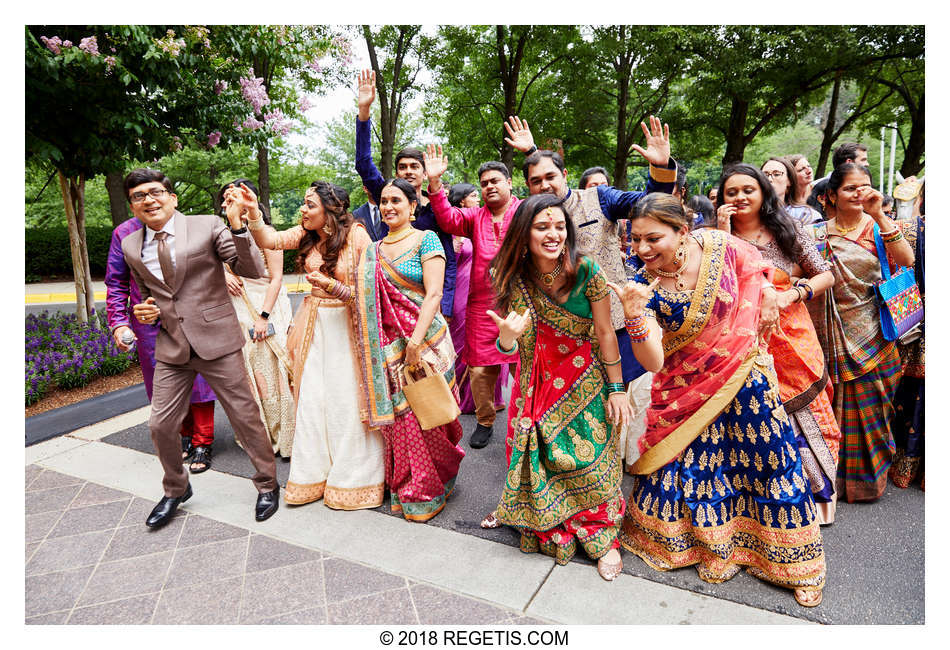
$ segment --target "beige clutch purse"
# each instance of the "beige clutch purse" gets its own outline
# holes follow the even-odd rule
[[[458,418],[461,412],[459,405],[451,391],[445,378],[440,374],[436,373],[426,361],[422,360],[420,364],[426,375],[418,380],[413,378],[407,366],[403,368],[405,382],[403,388],[404,395],[423,430],[432,429],[449,423]]]

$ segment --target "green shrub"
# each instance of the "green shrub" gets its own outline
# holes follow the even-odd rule
[[[63,225],[46,228],[26,228],[25,233],[25,277],[38,282],[42,276],[58,276],[73,277],[72,259],[67,228]],[[87,247],[89,252],[90,273],[95,277],[104,277],[108,253],[111,241],[112,227],[86,226]],[[284,251],[284,274],[295,273],[294,261],[297,255],[297,250]],[[291,226],[278,225],[277,230],[285,230]]]
[[[106,356],[102,361],[97,372],[103,376],[108,376],[120,374],[129,368],[131,364],[131,360],[128,354],[124,354],[117,356]]]

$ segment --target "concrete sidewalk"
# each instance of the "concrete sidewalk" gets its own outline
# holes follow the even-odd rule
[[[336,512],[318,503],[295,508],[284,505],[268,522],[254,523],[252,509],[256,493],[247,479],[213,470],[191,477],[195,494],[180,510],[181,514],[162,531],[148,531],[142,521],[160,494],[161,470],[153,455],[103,442],[101,438],[147,421],[149,406],[26,448],[26,623],[192,623],[539,624],[547,622],[562,624],[797,624],[805,621],[624,574],[608,585],[590,565],[575,562],[563,567],[538,554],[524,554],[513,547],[429,525],[411,523],[373,511]]]

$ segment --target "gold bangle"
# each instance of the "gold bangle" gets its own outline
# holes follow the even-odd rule
[[[247,222],[247,228],[252,231],[259,230],[263,229],[266,225],[263,219],[264,218],[252,219],[249,218]]]
[[[621,357],[619,357],[614,361],[607,361],[601,358],[601,362],[606,366],[613,366],[617,365],[621,363]]]

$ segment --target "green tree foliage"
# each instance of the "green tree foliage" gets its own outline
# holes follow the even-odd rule
[[[369,25],[361,25],[360,33],[366,44],[372,69],[375,73],[376,89],[376,101],[373,108],[379,112],[374,124],[374,129],[379,147],[379,168],[384,177],[392,177],[396,142],[405,138],[399,130],[405,120],[405,108],[420,90],[418,79],[424,67],[424,54],[434,48],[436,39],[422,32],[422,26],[405,25],[373,27]]]
[[[571,49],[567,65],[563,66],[564,87],[570,92],[573,100],[568,105],[563,135],[565,150],[572,164],[583,168],[601,165],[610,168],[615,187],[626,188],[629,165],[646,164],[630,147],[644,139],[639,123],[654,114],[669,122],[665,110],[670,102],[674,81],[681,77],[685,63],[686,27],[672,27],[613,25],[593,28],[582,28],[583,38],[577,46]]]
[[[923,56],[923,39],[915,40],[916,28],[877,26],[722,26],[698,31],[695,35],[689,72],[691,81],[685,105],[688,117],[684,124],[685,131],[712,130],[725,140],[724,163],[742,160],[745,148],[756,136],[765,135],[793,122],[810,108],[824,100],[826,88],[833,83],[836,70],[852,75],[884,61]]]
[[[229,62],[238,77],[232,72],[231,83],[238,85],[242,98],[247,102],[243,106],[244,113],[233,126],[240,131],[240,140],[254,147],[258,163],[257,179],[262,202],[269,206],[271,190],[269,169],[270,152],[302,117],[310,102],[307,94],[319,95],[345,81],[351,60],[350,41],[342,34],[334,34],[329,27],[322,25],[232,25],[211,27],[212,44],[218,54]]]
[[[572,99],[559,84],[558,66],[567,62],[569,53],[579,40],[579,31],[575,26],[497,25],[493,26],[442,26],[439,30],[439,46],[429,53],[428,62],[435,75],[434,91],[427,103],[427,117],[442,122],[452,169],[462,168],[473,173],[479,164],[488,160],[499,160],[512,170],[514,159],[513,150],[504,140],[506,133],[502,125],[509,115],[518,115],[528,120],[539,146],[547,146],[546,139],[562,137],[564,110]]]
[[[47,161],[56,169],[69,229],[77,296],[77,315],[85,322],[94,305],[85,235],[85,183],[88,178],[120,168],[125,159],[149,160],[180,146],[183,138],[205,137],[221,121],[223,103],[212,101],[214,81],[224,63],[205,54],[209,46],[207,29],[199,27],[137,26],[30,26],[25,30],[26,104],[26,159]]]

